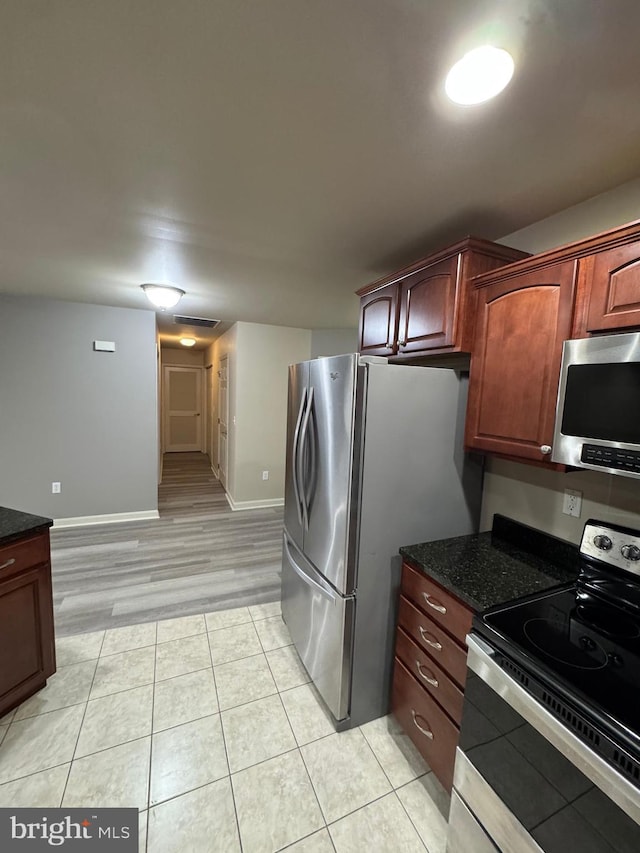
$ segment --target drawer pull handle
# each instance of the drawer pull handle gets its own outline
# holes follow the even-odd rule
[[[421,636],[425,643],[435,650],[440,651],[442,650],[442,644],[436,640],[433,636],[424,630],[422,626],[419,626],[419,629]]]
[[[438,681],[429,670],[422,666],[419,660],[416,660],[416,666],[419,674],[422,679],[432,686],[437,688],[439,685]]]
[[[434,599],[427,593],[423,592],[422,594],[425,600],[427,605],[438,612],[442,614],[446,614],[447,608],[443,605],[438,602]]]
[[[10,558],[10,559],[6,561],[0,565],[0,570],[1,570],[8,567],[12,565],[16,562],[15,558]]]
[[[418,723],[418,719],[419,715],[412,708],[412,715],[414,724],[419,731],[430,740],[434,740],[434,735],[432,731],[428,729],[424,728]],[[421,720],[425,718],[420,717]]]

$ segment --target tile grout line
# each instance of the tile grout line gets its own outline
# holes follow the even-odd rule
[[[401,786],[396,787],[390,778],[363,730],[362,726],[358,727],[386,778],[391,786],[391,791],[395,796],[401,807],[407,816],[419,839],[427,851],[429,853],[428,849],[412,819],[397,792],[398,789],[412,783],[427,773],[421,774],[405,783]]]
[[[69,765],[67,776],[60,801],[60,807],[62,807],[68,786],[69,780],[75,759],[75,754],[77,750],[88,707],[89,702],[99,663],[100,655],[106,635],[106,630],[105,630],[101,641],[97,659],[92,680],[89,688],[82,718],[78,731],[75,744]]]
[[[156,640],[154,658],[154,665],[153,680],[150,735],[149,766],[147,785],[147,800],[146,804],[147,820],[144,850],[140,853],[146,853],[148,848],[149,830],[150,821],[152,769],[154,740],[154,722],[155,704],[156,682],[157,654],[158,642],[157,644],[158,628],[158,624],[156,620]]]
[[[430,849],[424,841],[420,832],[407,808],[402,800],[398,795],[397,791],[428,775],[433,772],[430,768],[426,773],[395,789],[394,792],[401,806],[423,845],[427,853],[431,853]]]
[[[222,777],[229,779],[229,787],[231,794],[238,839],[239,851],[242,853],[243,847],[240,829],[234,789],[231,777],[231,772],[224,728],[215,674],[215,668],[213,660],[213,654],[209,638],[209,634],[207,631],[207,643],[209,650],[209,654],[211,661],[211,667],[220,723],[220,727],[227,766],[229,772],[228,777]]]
[[[317,792],[310,773],[304,758],[300,744],[299,744],[288,713],[281,696],[281,692],[278,687],[278,695],[290,728],[292,732],[304,769],[310,784],[321,816],[324,822],[324,828],[326,828],[332,846],[335,852],[335,847],[328,828],[326,817],[319,800]],[[277,683],[272,671],[267,657],[267,664],[271,672],[274,681],[277,688]],[[297,838],[297,841],[302,840]]]

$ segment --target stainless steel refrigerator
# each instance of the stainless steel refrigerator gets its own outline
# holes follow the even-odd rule
[[[462,450],[467,379],[453,370],[388,364],[386,360],[350,354],[296,364],[289,367],[289,386],[282,591],[282,614],[299,655],[339,730],[358,725],[388,712],[401,545],[471,533],[477,530],[483,467],[478,460],[466,457]]]

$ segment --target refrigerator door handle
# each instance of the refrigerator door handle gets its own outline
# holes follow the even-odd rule
[[[299,461],[300,489],[302,497],[302,512],[304,520],[304,529],[309,530],[309,495],[307,494],[308,484],[305,482],[303,468],[304,459],[307,441],[309,437],[309,429],[314,397],[314,388],[310,387],[307,402],[307,406],[302,425],[301,430]],[[315,465],[315,457],[313,461]]]
[[[297,510],[298,519],[301,526],[303,525],[302,501],[299,474],[301,453],[300,452],[300,433],[307,393],[307,389],[305,388],[302,395],[294,433],[292,450],[293,460],[293,474],[292,478]]]
[[[284,551],[291,566],[294,570],[305,583],[316,589],[324,596],[334,601],[336,600],[336,593],[331,589],[329,585],[313,578],[298,565],[293,556],[289,547],[287,536],[285,532],[284,537]]]

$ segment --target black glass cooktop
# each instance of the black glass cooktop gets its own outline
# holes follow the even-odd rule
[[[636,745],[640,756],[640,714],[638,707],[640,680],[640,614],[615,605],[581,586],[574,584],[523,599],[511,604],[491,609],[475,620],[474,629],[525,668],[541,676],[595,720],[604,724],[609,731],[622,733],[626,743]]]

